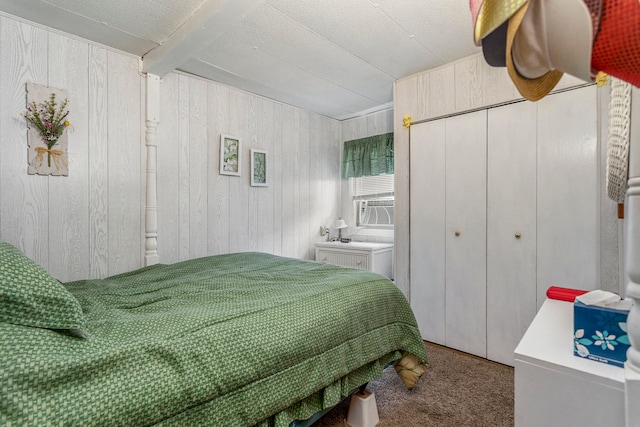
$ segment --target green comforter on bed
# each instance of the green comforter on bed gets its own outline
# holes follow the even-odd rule
[[[157,424],[171,426],[217,426],[288,425],[291,420],[307,418],[318,410],[332,406],[355,387],[379,376],[385,364],[400,357],[402,349],[426,360],[424,346],[413,315],[403,294],[388,279],[370,272],[258,253],[240,253],[203,258],[170,265],[157,265],[102,280],[77,281],[64,285],[80,302],[85,316],[88,339],[82,339],[60,332],[0,322],[0,418],[10,425],[144,426]]]

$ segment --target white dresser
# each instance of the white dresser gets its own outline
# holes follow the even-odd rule
[[[625,414],[624,369],[614,366],[578,357],[573,355],[573,304],[569,302],[547,299],[542,306],[515,351],[515,427],[579,426],[584,427],[625,427]]]
[[[393,243],[353,242],[348,243],[334,242],[324,242],[315,244],[316,250],[316,261],[325,262],[338,265],[373,271],[389,278],[393,280]]]

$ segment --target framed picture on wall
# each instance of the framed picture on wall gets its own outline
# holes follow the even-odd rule
[[[263,150],[251,149],[251,186],[268,186],[267,177],[267,152]]]
[[[242,162],[241,155],[241,139],[230,135],[221,134],[220,151],[220,174],[224,175],[241,176],[241,166]]]

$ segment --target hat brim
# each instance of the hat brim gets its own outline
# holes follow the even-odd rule
[[[505,50],[508,74],[521,95],[525,98],[531,101],[536,101],[541,99],[549,93],[563,76],[563,72],[556,70],[552,70],[537,78],[533,79],[526,78],[519,74],[514,64],[512,56],[512,48],[516,33],[529,7],[530,0],[527,0],[517,12],[510,17],[507,31],[506,52]]]

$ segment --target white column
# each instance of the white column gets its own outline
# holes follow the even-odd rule
[[[640,274],[640,90],[632,88],[632,103],[629,161],[629,176],[625,216],[626,220],[625,243],[626,296],[634,299],[634,304],[628,316],[627,325],[631,346],[627,354],[627,361],[625,365],[625,392],[626,426],[630,427],[640,425]]]
[[[147,74],[146,91],[146,132],[145,136],[147,151],[146,186],[145,232],[146,239],[145,244],[145,266],[159,263],[159,256],[157,250],[157,188],[156,184],[157,166],[157,129],[159,121],[159,112],[160,90],[159,86],[160,78],[152,74]]]

